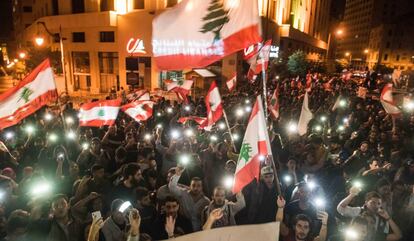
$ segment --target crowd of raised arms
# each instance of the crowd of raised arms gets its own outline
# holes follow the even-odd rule
[[[237,89],[230,93],[224,88],[221,93],[235,145],[234,150],[225,120],[220,120],[211,131],[199,130],[195,122],[179,123],[178,118],[185,116],[207,116],[203,97],[189,98],[189,104],[161,99],[155,104],[153,117],[146,121],[139,123],[120,112],[115,125],[97,128],[79,127],[78,110],[69,102],[59,108],[51,106],[43,108],[17,125],[0,131],[0,139],[11,152],[0,151],[0,240],[15,241],[33,240],[68,241],[142,241],[172,239],[195,232],[237,225],[259,224],[280,221],[280,241],[332,240],[386,241],[411,240],[414,236],[414,115],[406,111],[398,116],[387,115],[377,98],[386,81],[366,81],[354,78],[344,82],[339,76],[331,81],[329,90],[324,84],[332,77],[320,75],[309,93],[309,105],[313,115],[306,135],[299,136],[290,125],[298,120],[305,90],[296,80],[272,78],[268,83],[269,97],[279,85],[280,117],[276,120],[269,116],[268,127],[274,165],[261,167],[260,178],[252,182],[239,193],[231,193],[231,180],[237,164],[238,154],[253,103],[262,90],[260,78],[254,84],[240,79]],[[365,98],[357,97],[359,83],[369,90]],[[344,102],[340,107],[331,109],[340,94]],[[119,93],[118,98],[124,98],[126,93]]]

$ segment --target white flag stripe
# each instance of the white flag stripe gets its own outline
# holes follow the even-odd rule
[[[8,116],[13,114],[17,110],[27,104],[21,97],[21,93],[25,88],[29,88],[33,93],[28,97],[30,98],[29,102],[34,99],[42,95],[51,90],[55,90],[56,86],[54,81],[53,72],[51,68],[47,68],[39,73],[33,81],[24,86],[17,92],[13,94],[6,99],[0,103],[0,118]]]
[[[251,149],[252,156],[256,155],[259,152],[257,142],[259,141],[257,137],[259,132],[259,118],[257,113],[251,120],[252,121],[249,121],[245,134],[242,144],[247,143],[250,145]],[[238,160],[236,169],[235,173],[237,174],[239,171],[245,167],[247,163],[240,161],[240,155]]]
[[[84,121],[86,122],[94,120],[112,120],[116,119],[120,108],[119,107],[107,106],[103,106],[99,107],[95,107],[89,110],[85,110],[81,111],[81,115],[80,120],[81,122]],[[104,114],[105,115],[100,115],[101,112],[102,114],[102,109]]]
[[[189,0],[184,0],[170,10],[164,12],[153,20],[154,30],[158,26],[180,26],[181,33],[177,35],[177,28],[173,27],[165,28],[153,32],[153,48],[154,56],[160,56],[174,54],[189,54],[187,48],[191,46],[202,46],[205,50],[213,44],[212,40],[216,36],[211,32],[203,33],[200,31],[205,23],[202,18],[208,13],[207,9],[210,7],[211,1]],[[240,7],[230,5],[235,0],[226,0],[223,6],[229,10],[229,22],[224,25],[220,32],[222,40],[241,30],[251,26],[260,24],[260,18],[258,18],[258,11],[251,11],[257,9],[257,2],[250,0],[240,0],[239,6],[246,6]],[[164,48],[169,45],[177,46],[173,52],[173,48]],[[175,39],[171,37],[176,36]]]
[[[298,124],[298,132],[300,136],[305,135],[307,132],[307,126],[310,121],[313,117],[313,115],[308,106],[308,94],[306,91],[304,98],[301,112]]]

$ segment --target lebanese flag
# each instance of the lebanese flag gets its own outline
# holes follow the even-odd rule
[[[250,80],[252,76],[256,75],[262,72],[262,66],[265,71],[267,69],[269,61],[269,56],[271,45],[271,40],[267,40],[257,53],[252,56],[247,62],[250,63],[250,66],[248,74]]]
[[[121,99],[114,100],[105,100],[94,102],[83,104],[81,107],[79,120],[80,126],[89,126],[98,127],[106,125],[110,126],[114,124],[118,114],[120,107],[121,103]]]
[[[305,92],[304,99],[300,116],[298,123],[298,132],[301,137],[307,133],[307,128],[308,124],[313,117],[313,115],[309,108],[308,103],[308,92]]]
[[[139,100],[132,102],[125,105],[120,108],[124,112],[136,121],[138,122],[148,120],[153,114],[153,108],[154,102],[147,100]]]
[[[306,91],[309,92],[311,91],[312,85],[312,76],[309,72],[306,76]]]
[[[389,83],[385,85],[383,89],[380,97],[380,101],[383,107],[387,113],[393,115],[397,115],[401,114],[401,111],[394,102],[392,93],[393,85],[392,83]]]
[[[252,110],[241,148],[234,177],[233,193],[237,193],[254,179],[258,179],[260,174],[260,169],[261,161],[265,160],[267,156],[272,155],[270,145],[262,103],[261,97],[258,96]]]
[[[257,1],[247,0],[212,0],[208,1],[190,0],[183,0],[172,8],[162,13],[153,20],[152,46],[156,64],[160,70],[178,70],[202,67],[206,66],[219,60],[228,55],[248,47],[261,41],[261,21],[259,15]]]
[[[170,92],[175,92],[178,98],[183,101],[187,103],[188,101],[187,97],[189,94],[194,81],[190,80],[180,80],[176,81],[170,80],[166,80],[164,81],[167,86],[167,91]]]
[[[279,103],[278,99],[279,93],[279,87],[278,85],[274,92],[270,100],[270,102],[268,106],[270,112],[274,119],[278,119],[279,115]]]
[[[148,90],[143,89],[139,89],[132,93],[127,95],[127,99],[128,101],[139,100],[150,100],[150,96]]]
[[[192,116],[188,116],[186,117],[182,117],[178,119],[178,122],[182,124],[184,124],[191,120],[192,121],[196,122],[199,126],[200,125],[208,119],[204,117]]]
[[[10,89],[1,95],[0,96],[0,129],[3,129],[19,123],[22,120],[35,112],[43,106],[48,104],[57,100],[58,96],[52,68],[51,68],[49,59],[46,59],[14,87]]]
[[[237,74],[235,73],[233,77],[226,81],[226,85],[230,92],[234,90],[236,86],[237,82]]]
[[[209,131],[216,121],[217,121],[222,117],[223,113],[223,109],[222,102],[218,87],[217,86],[215,81],[214,80],[211,84],[210,88],[206,96],[205,101],[207,112],[207,120],[200,125],[200,127],[205,129]]]

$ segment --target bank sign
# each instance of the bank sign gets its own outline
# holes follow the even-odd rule
[[[126,47],[127,53],[132,54],[130,55],[137,54],[146,54],[144,43],[142,39],[136,38],[130,38],[128,42]]]

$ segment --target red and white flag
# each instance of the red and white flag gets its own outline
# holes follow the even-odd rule
[[[207,112],[207,119],[206,121],[202,123],[200,127],[205,129],[209,131],[216,121],[217,121],[222,117],[223,113],[223,109],[222,102],[218,87],[217,86],[215,81],[214,80],[211,84],[210,88],[206,96],[205,101]]]
[[[312,77],[311,73],[308,73],[306,76],[306,91],[309,92],[311,91],[312,85]]]
[[[215,62],[230,54],[236,52],[261,41],[261,23],[258,10],[258,2],[250,0],[206,0],[202,1],[198,0],[183,0],[172,8],[162,13],[153,20],[153,28],[152,40],[153,52],[158,69],[163,70],[179,70],[191,68],[203,67]]]
[[[141,89],[134,91],[134,92],[127,95],[126,97],[128,101],[141,100],[150,100],[150,96],[148,90],[142,89]]]
[[[98,127],[106,125],[110,126],[114,124],[116,119],[117,118],[121,103],[121,99],[117,99],[115,100],[104,100],[95,102],[87,103],[82,105],[80,110],[79,125],[82,126],[91,126]]]
[[[183,101],[187,103],[188,102],[187,97],[190,93],[191,88],[193,84],[193,81],[191,80],[180,80],[176,81],[170,80],[166,80],[163,82],[165,82],[167,89],[168,92],[175,92],[178,98]]]
[[[16,86],[10,89],[1,95],[0,96],[0,130],[19,123],[23,119],[35,112],[43,106],[48,104],[57,100],[58,96],[53,73],[49,59],[46,59],[29,74]]]
[[[205,117],[192,116],[189,116],[185,117],[180,117],[178,120],[179,123],[184,124],[191,120],[192,121],[196,122],[199,126],[200,125],[206,121],[208,119]]]
[[[125,105],[120,108],[124,112],[136,121],[138,122],[148,120],[153,114],[153,108],[154,102],[147,100],[139,100],[132,102]]]
[[[252,110],[241,148],[238,160],[234,178],[233,193],[237,193],[254,179],[258,179],[260,174],[260,169],[261,161],[265,161],[268,156],[272,155],[270,145],[264,114],[261,97],[258,96]]]
[[[313,115],[309,108],[308,103],[308,92],[306,92],[304,96],[304,98],[301,112],[300,117],[298,123],[298,134],[301,136],[305,135],[307,132],[307,130],[308,124],[313,117]]]
[[[248,76],[252,76],[261,73],[263,69],[266,70],[268,66],[269,60],[269,56],[271,45],[271,40],[267,40],[256,54],[251,57],[247,62],[251,64],[250,65]]]
[[[394,102],[392,93],[393,85],[392,83],[389,83],[385,85],[383,89],[380,97],[380,101],[383,107],[387,113],[393,115],[397,115],[401,114],[401,111]]]
[[[344,81],[347,81],[351,79],[353,74],[352,71],[348,70],[345,69],[344,71],[343,69],[342,78]]]
[[[230,92],[234,90],[236,86],[237,82],[237,74],[235,73],[233,77],[226,81],[226,85]]]
[[[279,103],[278,99],[279,95],[279,87],[278,85],[274,92],[270,100],[270,102],[268,106],[270,112],[273,118],[276,119],[279,117]]]

